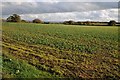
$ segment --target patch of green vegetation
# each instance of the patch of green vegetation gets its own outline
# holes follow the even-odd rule
[[[49,25],[43,24],[37,24],[19,23],[3,23],[3,35],[5,35],[11,37],[11,38],[16,40],[19,41],[31,44],[38,44],[45,45],[56,48],[60,49],[76,51],[90,53],[96,53],[96,51],[100,51],[101,49],[106,50],[112,51],[113,50],[117,50],[118,46],[118,27],[106,27],[102,26],[98,27],[91,27],[87,26],[87,27],[75,25],[60,25],[53,24]],[[23,27],[24,25],[24,29]],[[10,28],[12,29],[9,29]]]
[[[28,64],[24,61],[13,58],[14,57],[7,56],[3,54],[3,78],[52,78],[50,77],[54,78],[52,77],[58,77],[58,76],[50,74],[50,73],[40,70],[39,70],[35,67]]]

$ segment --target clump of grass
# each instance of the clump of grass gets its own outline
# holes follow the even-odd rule
[[[41,78],[39,77],[44,78],[59,77],[56,75],[51,75],[50,73],[40,70],[39,70],[33,66],[30,65],[24,61],[18,60],[14,58],[9,56],[3,55],[3,78]]]

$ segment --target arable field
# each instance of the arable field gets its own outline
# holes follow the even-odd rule
[[[120,54],[119,56],[120,51],[117,50],[119,49],[118,42],[119,37],[118,34],[118,27],[116,26],[86,26],[74,25],[52,24],[44,24],[22,23],[2,23],[2,42],[3,64],[3,78],[21,78],[19,77],[26,78],[53,78],[57,77],[62,78],[68,77],[81,78],[112,78],[119,79],[120,77],[120,67],[119,60]]]

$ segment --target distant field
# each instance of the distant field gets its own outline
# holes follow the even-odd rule
[[[52,24],[43,24],[23,23],[3,23],[2,26],[3,30],[2,31],[2,38],[3,42],[2,46],[3,50],[3,77],[7,78],[8,77],[28,77],[30,78],[31,76],[36,78],[41,77],[71,77],[90,78],[120,78],[120,74],[119,70],[120,66],[119,61],[119,57],[120,57],[118,49],[118,27],[116,26],[84,26],[74,25]],[[26,72],[30,70],[32,71],[28,72]],[[23,64],[21,62],[22,60]]]

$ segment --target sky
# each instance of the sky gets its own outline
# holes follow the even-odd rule
[[[69,20],[78,21],[108,21],[113,20],[118,21],[118,2],[119,0],[88,0],[90,1],[86,0],[25,0],[5,0],[0,2],[2,9],[2,18],[6,18],[15,13],[21,16],[22,19],[28,20],[32,20],[36,18],[40,19],[44,21],[65,21]]]

